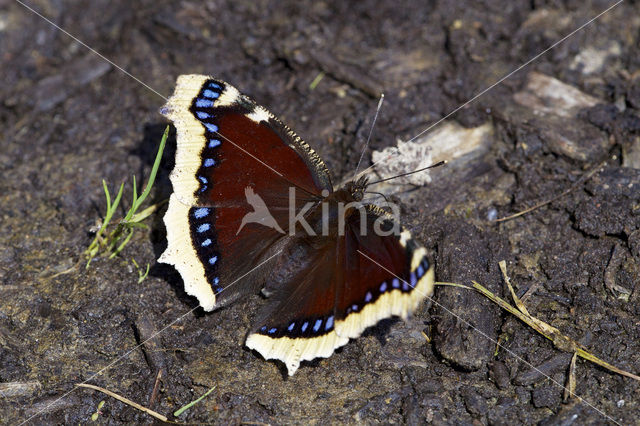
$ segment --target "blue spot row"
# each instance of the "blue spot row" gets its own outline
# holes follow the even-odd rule
[[[212,207],[197,207],[192,210],[193,221],[192,225],[197,234],[194,238],[194,247],[205,270],[205,275],[216,295],[224,289],[219,285],[220,279],[217,275],[217,268],[220,260],[219,253],[215,253],[216,245],[216,237],[214,225],[215,215]],[[215,100],[219,97],[222,90],[221,86],[210,81],[204,85],[200,93],[193,102],[191,111],[208,131],[215,133],[219,127],[211,122],[215,120]],[[200,183],[198,193],[204,193],[213,182],[211,174],[206,172],[201,168],[196,177]],[[213,167],[216,163],[212,154],[206,153],[202,159],[203,168]],[[206,147],[215,148],[221,144],[220,140],[209,138],[206,142]]]
[[[429,268],[429,263],[426,257],[421,261],[421,262],[418,268],[417,269],[418,277],[421,278],[423,277]]]
[[[200,235],[195,236],[194,246],[205,269],[207,279],[210,283],[215,294],[217,294],[223,290],[219,283],[220,279],[217,275],[217,270],[220,259],[220,254],[215,252],[216,244],[216,237],[214,225],[213,207],[200,207],[194,209],[192,213],[195,223],[192,222],[193,229]],[[219,127],[216,123],[216,112],[215,107],[216,101],[223,92],[224,85],[210,80],[204,84],[199,94],[192,103],[191,111],[209,133],[218,133]],[[206,191],[209,185],[213,186],[215,183],[212,178],[212,173],[204,169],[216,166],[217,161],[213,151],[203,151],[202,158],[202,166],[196,176],[200,183],[200,187],[197,192],[202,193]],[[208,138],[205,149],[213,149],[221,146],[221,140],[207,135]]]
[[[192,110],[194,115],[202,124],[208,133],[218,133],[219,127],[215,122],[215,100],[219,98],[223,90],[223,85],[212,81],[207,81],[204,85],[199,95],[195,99],[192,105]],[[205,192],[212,183],[208,178],[212,175],[205,174],[202,170],[197,176],[201,184],[197,192],[201,194]],[[216,160],[209,154],[203,158],[202,167],[209,168],[216,165]],[[212,138],[207,141],[207,147],[211,149],[215,148],[221,145],[221,140]]]
[[[366,292],[363,300],[359,301],[359,303],[354,303],[346,309],[346,314],[356,313],[363,309],[364,305],[374,302],[380,295],[393,290],[400,290],[406,293],[412,290],[417,284],[420,279],[425,275],[429,268],[429,263],[426,257],[424,257],[416,269],[411,272],[407,280],[397,278],[397,277],[389,281],[384,281],[378,285],[378,287]]]
[[[198,176],[198,179],[201,183],[202,184],[199,190],[200,193],[204,192],[207,188],[208,179],[206,177],[202,176]]]
[[[332,315],[325,319],[321,318],[313,320],[295,321],[290,322],[286,328],[272,327],[265,325],[260,328],[258,332],[275,337],[289,336],[294,338],[303,336],[307,337],[311,337],[314,335],[319,335],[330,332],[334,326],[334,316]]]
[[[219,253],[214,252],[216,246],[215,242],[214,215],[214,211],[212,207],[193,207],[189,213],[189,222],[192,233],[192,239],[193,246],[201,263],[204,268],[206,278],[215,294],[219,293],[223,290],[219,285],[219,278],[215,266],[219,260]]]

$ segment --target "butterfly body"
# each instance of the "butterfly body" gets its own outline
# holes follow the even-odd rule
[[[168,246],[159,261],[174,265],[182,275],[187,293],[196,296],[205,310],[212,310],[241,296],[262,290],[269,297],[247,338],[246,346],[260,352],[264,358],[282,360],[293,375],[301,361],[330,356],[335,350],[381,319],[396,315],[405,318],[433,291],[433,268],[425,252],[400,225],[397,219],[376,206],[362,203],[367,184],[366,177],[353,180],[334,190],[328,170],[317,154],[291,130],[267,111],[223,81],[200,75],[181,75],[174,94],[162,111],[176,125],[178,140],[175,168],[171,176],[174,189],[165,218]]]

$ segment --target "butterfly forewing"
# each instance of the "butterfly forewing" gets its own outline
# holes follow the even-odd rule
[[[289,188],[294,187],[300,202],[320,199],[323,190],[332,190],[328,171],[317,155],[299,137],[267,111],[223,81],[200,75],[184,75],[179,77],[175,92],[162,111],[174,122],[177,130],[176,164],[171,176],[174,190],[165,219],[169,246],[160,260],[174,265],[182,275],[187,293],[196,296],[205,310],[211,310],[225,300],[231,300],[240,294],[250,292],[260,285],[260,280],[246,274],[253,270],[278,247],[278,242],[288,234]],[[272,217],[269,228],[255,223],[243,224],[243,219],[257,208],[249,202],[252,198],[258,199],[269,209],[258,221],[268,214]],[[219,295],[216,302],[216,295],[240,277],[245,278]]]

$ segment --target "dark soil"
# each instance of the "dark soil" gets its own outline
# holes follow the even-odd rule
[[[149,416],[100,393],[73,386],[100,373],[90,381],[167,415],[215,386],[214,392],[180,417],[180,421],[234,423],[312,423],[559,424],[640,424],[640,383],[579,360],[577,366],[577,392],[585,401],[562,400],[570,356],[477,294],[438,287],[434,303],[425,303],[410,322],[384,321],[328,358],[306,363],[290,379],[280,364],[265,361],[243,347],[244,336],[263,300],[258,294],[215,313],[189,312],[197,303],[183,293],[180,277],[172,268],[155,263],[166,243],[161,210],[115,260],[101,258],[58,276],[79,261],[105,208],[101,179],[114,188],[133,174],[147,177],[165,123],[157,111],[165,100],[15,2],[0,1],[1,102],[0,107],[0,380],[0,423],[86,424],[104,399],[99,422],[111,424],[153,421]],[[405,223],[433,254],[439,281],[477,282],[506,295],[497,262],[505,259],[518,295],[530,290],[526,302],[531,313],[589,347],[596,355],[628,371],[640,373],[640,139],[640,4],[627,0],[449,118],[467,128],[491,123],[494,133],[488,153],[464,166],[464,179],[451,179],[454,167],[434,172],[435,184],[416,189],[405,206]],[[28,1],[33,7],[166,97],[172,92],[177,75],[202,72],[228,81],[281,117],[322,155],[337,182],[355,169],[380,91],[387,95],[371,144],[375,150],[409,139],[614,3],[610,1],[427,1],[387,2],[207,1],[38,1]],[[560,121],[544,121],[513,101],[534,69],[598,99],[598,104]],[[487,219],[509,215],[565,191],[603,160],[606,166],[568,195],[519,218],[497,224]],[[168,179],[176,142],[171,138],[152,197],[155,203],[166,199],[172,190]],[[141,283],[132,261],[152,265],[150,276]],[[488,340],[446,310],[463,317],[503,347]],[[158,395],[150,402],[158,371],[163,371]],[[309,85],[322,72],[324,76],[313,90]],[[135,346],[162,329],[153,341]]]

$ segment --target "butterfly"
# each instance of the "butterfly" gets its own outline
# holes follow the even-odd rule
[[[226,82],[205,75],[180,75],[174,93],[160,112],[174,122],[177,133],[175,165],[170,177],[174,189],[165,217],[168,245],[158,261],[173,265],[182,276],[186,293],[196,297],[205,311],[211,311],[243,296],[261,291],[268,299],[247,336],[246,346],[260,353],[265,358],[283,361],[292,376],[302,361],[331,356],[334,351],[381,320],[393,316],[408,317],[434,289],[434,269],[426,252],[399,223],[398,219],[376,205],[361,203],[368,183],[366,178],[356,178],[337,188],[333,187],[330,173],[322,160],[304,141],[272,114]]]

